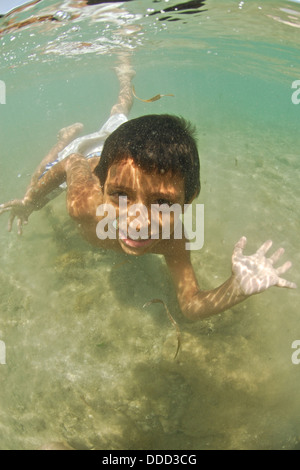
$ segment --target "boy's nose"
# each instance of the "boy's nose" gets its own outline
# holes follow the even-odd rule
[[[126,223],[127,227],[123,227],[123,229],[130,227],[134,230],[141,233],[144,236],[150,232],[149,228],[151,224],[151,216],[150,212],[146,206],[142,204],[135,203],[127,207],[127,212],[125,209],[119,212],[119,220],[124,224]]]
[[[139,203],[140,204],[134,204],[128,208],[128,213],[127,218],[128,224],[133,224],[137,228],[136,229],[141,231],[149,228],[150,224],[151,218],[148,208],[144,205]]]

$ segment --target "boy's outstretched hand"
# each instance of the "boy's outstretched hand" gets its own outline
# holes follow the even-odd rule
[[[242,254],[247,242],[246,237],[242,237],[235,246],[232,258],[232,269],[233,275],[237,283],[242,295],[248,296],[262,292],[272,286],[291,288],[297,288],[296,284],[279,277],[291,267],[292,263],[288,261],[276,269],[274,265],[280,258],[284,252],[284,248],[279,248],[273,255],[268,258],[265,255],[272,245],[272,241],[270,240],[265,242],[257,251],[254,255],[246,256]]]
[[[0,205],[0,216],[5,212],[9,212],[10,210],[10,215],[8,225],[8,231],[11,231],[13,223],[15,218],[17,218],[17,222],[18,234],[21,235],[22,233],[22,227],[28,223],[28,218],[34,209],[32,204],[28,203],[23,199],[16,199]]]

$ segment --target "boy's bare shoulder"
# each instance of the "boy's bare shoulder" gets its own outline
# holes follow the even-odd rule
[[[94,171],[100,160],[100,157],[92,157],[87,160],[87,162],[88,162],[92,172],[94,172]]]
[[[73,158],[73,166],[70,168],[68,176],[68,185],[67,204],[69,215],[73,218],[79,220],[89,218],[96,218],[97,207],[103,203],[103,192],[98,177],[93,172],[93,171],[99,160],[98,158],[92,158],[88,160],[89,172],[86,172],[86,166],[76,165],[76,160]]]

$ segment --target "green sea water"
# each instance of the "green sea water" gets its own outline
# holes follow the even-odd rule
[[[292,363],[292,343],[300,338],[299,291],[274,288],[206,321],[191,324],[182,317],[164,260],[154,254],[136,259],[95,249],[82,240],[66,211],[64,194],[32,215],[22,237],[6,232],[7,214],[0,217],[0,339],[6,345],[6,364],[0,364],[0,449],[36,449],[48,442],[65,441],[77,449],[294,449],[300,446],[299,402],[300,366]],[[154,103],[135,102],[130,117],[166,112],[184,116],[196,126],[201,165],[201,193],[197,201],[205,206],[205,244],[191,255],[201,289],[215,288],[229,278],[232,247],[242,235],[248,236],[247,254],[253,253],[267,238],[286,249],[282,261],[291,260],[294,266],[284,276],[300,285],[299,264],[299,191],[300,105],[292,102],[293,82],[300,79],[299,46],[300,2],[284,1],[207,1],[197,10],[165,11],[178,1],[147,1],[83,7],[84,18],[62,22],[48,22],[0,34],[0,79],[6,84],[6,104],[0,104],[0,202],[23,196],[33,170],[54,144],[59,129],[80,120],[86,133],[94,132],[105,122],[119,90],[114,70],[120,53],[129,53],[136,73],[134,84],[138,97],[149,98],[159,93],[175,94]],[[179,324],[182,336],[182,348],[175,361],[176,335],[160,304],[142,308],[151,298],[163,298]],[[11,18],[15,21],[57,10],[58,1],[42,0],[38,5]],[[72,2],[60,2],[66,12]]]

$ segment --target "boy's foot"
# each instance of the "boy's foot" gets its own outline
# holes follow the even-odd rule
[[[82,131],[83,127],[84,127],[82,123],[76,123],[72,125],[71,125],[60,130],[57,137],[59,142],[69,143],[70,141],[74,139],[79,132]]]

